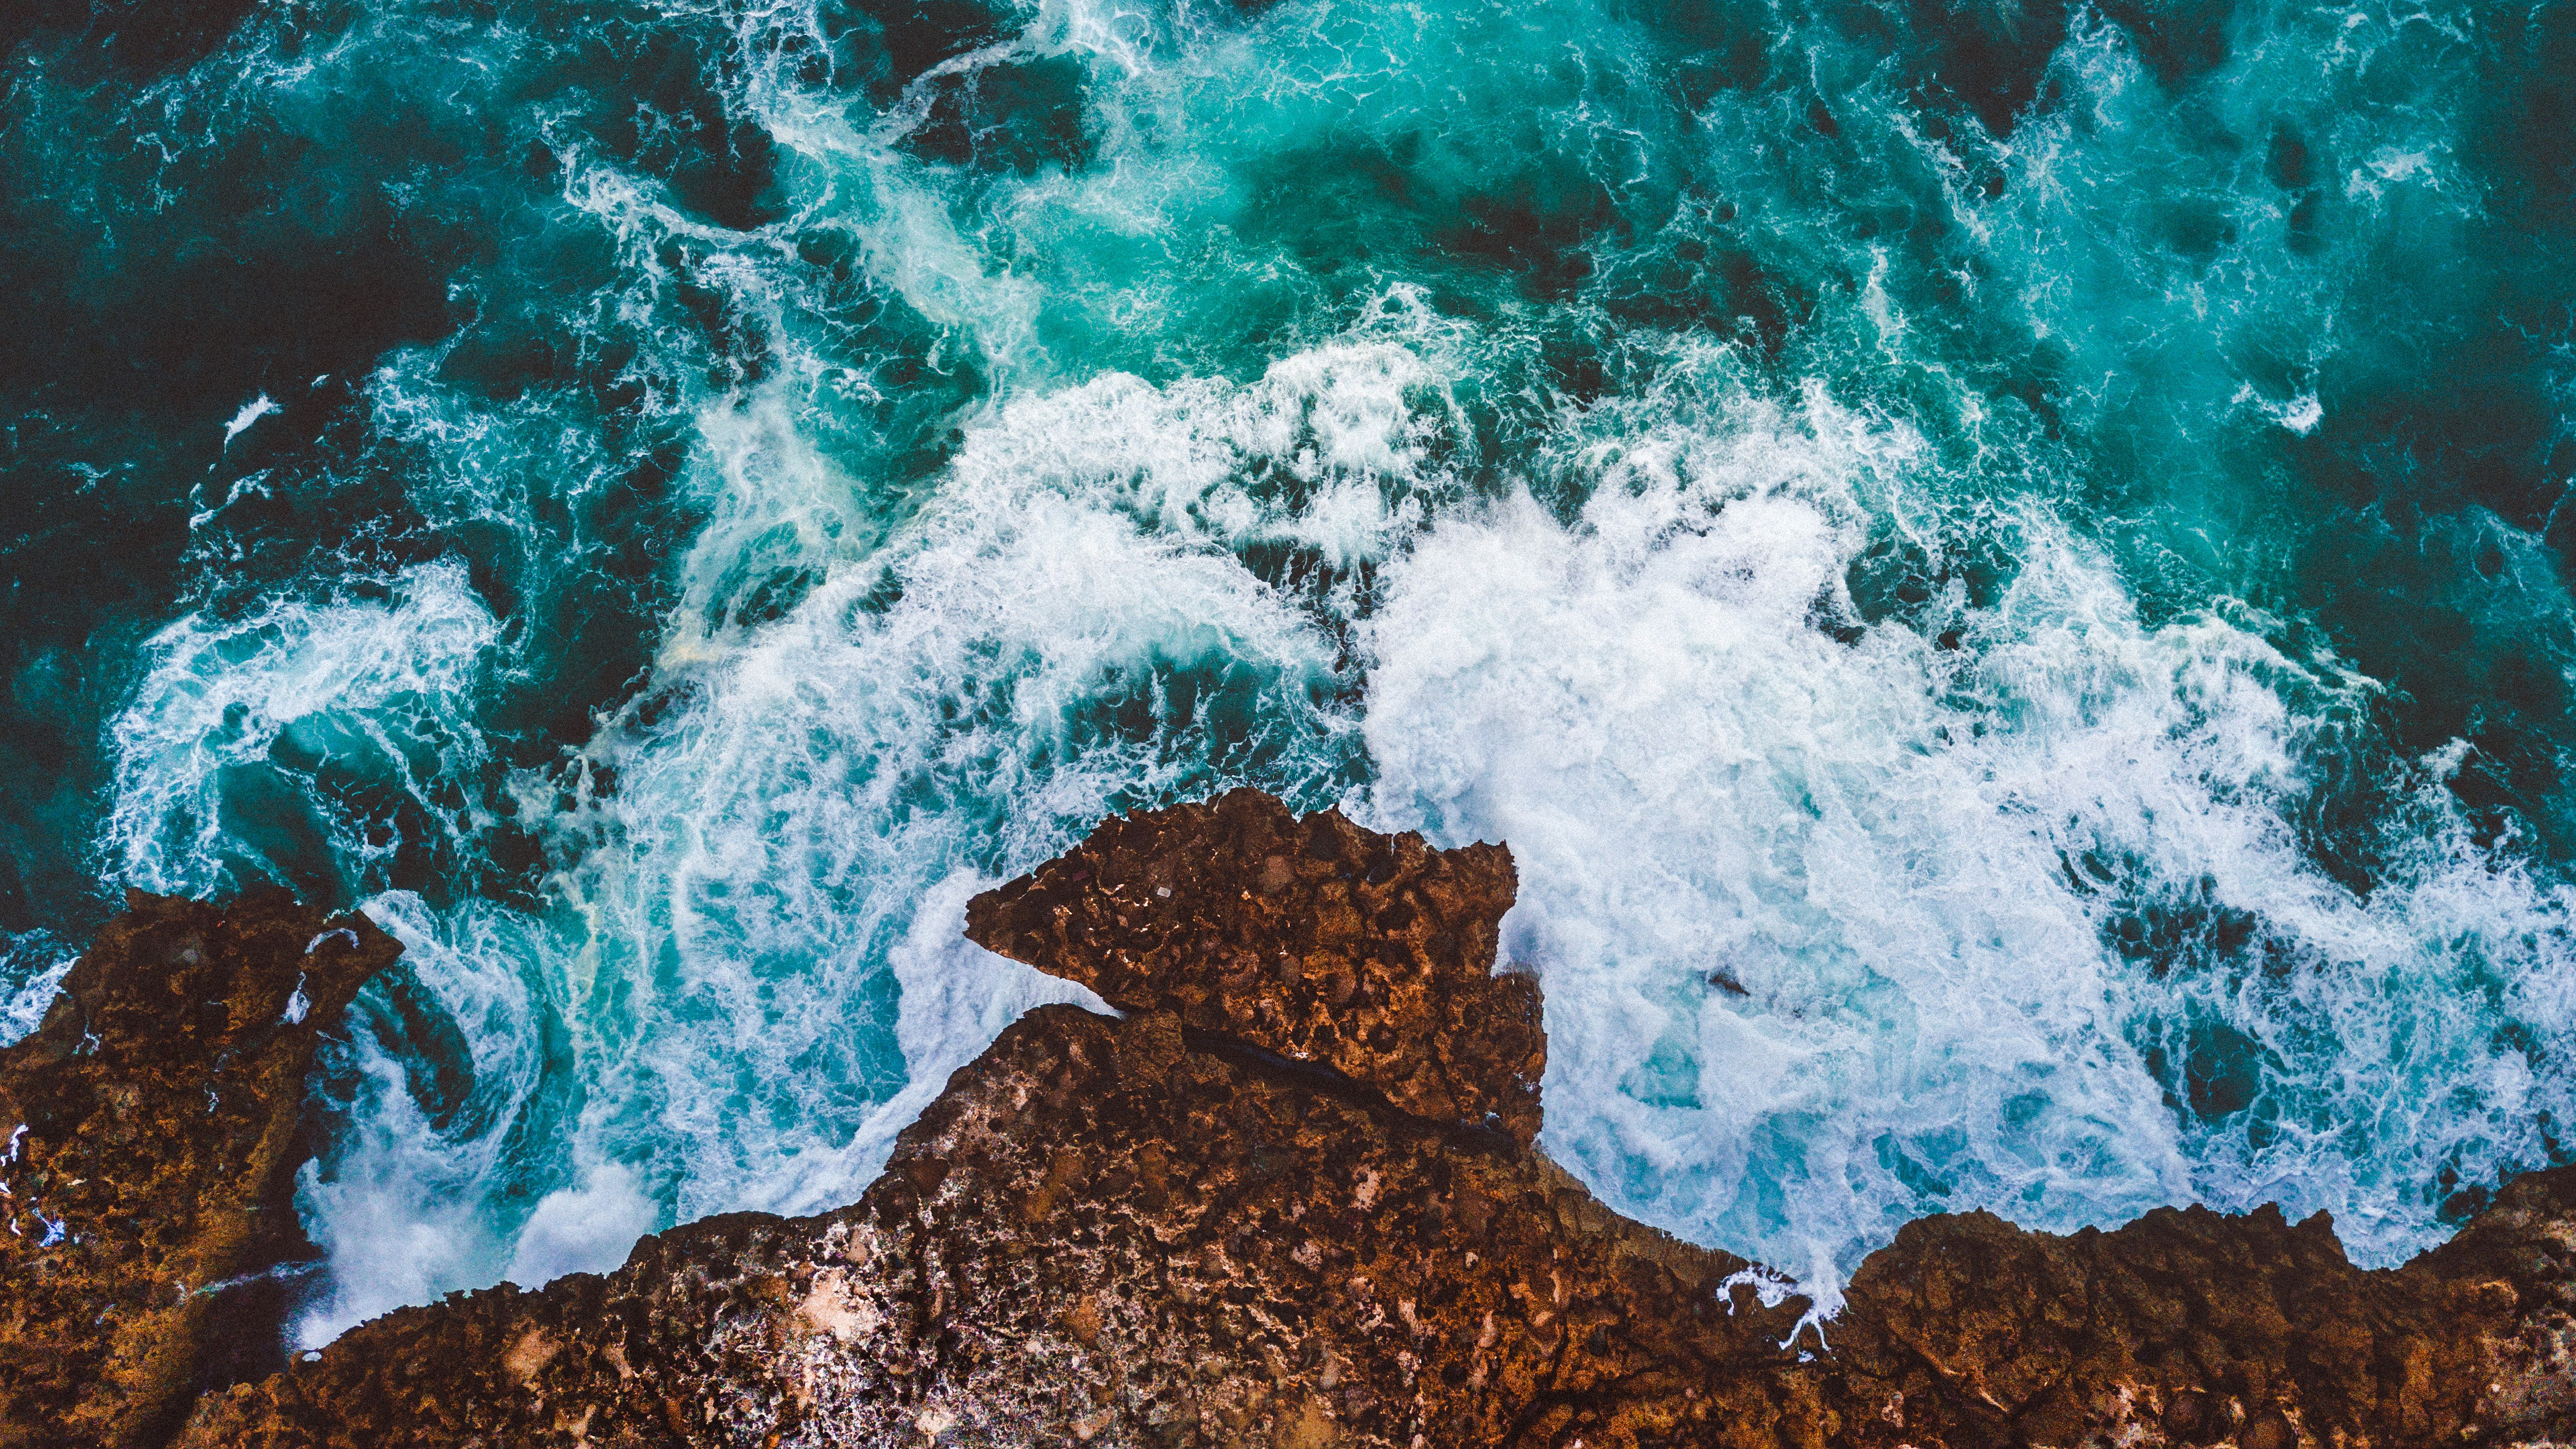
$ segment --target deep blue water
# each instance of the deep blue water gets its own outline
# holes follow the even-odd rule
[[[1,20],[0,257],[13,321],[0,360],[0,921],[14,1034],[124,887],[221,894],[264,879],[371,912],[409,945],[323,1074],[334,1135],[299,1204],[333,1261],[303,1336],[451,1288],[615,1263],[637,1233],[715,1211],[846,1202],[943,1077],[1054,985],[957,939],[967,896],[1060,850],[1108,813],[1251,783],[1385,827],[1510,843],[1524,880],[1508,946],[1545,981],[1552,1045],[1545,1147],[1622,1209],[1833,1288],[1906,1218],[1973,1206],[2058,1229],[2184,1201],[2332,1210],[2356,1259],[2388,1264],[2438,1240],[2513,1172],[2564,1159],[2576,1030],[2570,490],[2576,490],[2576,5],[1566,0],[521,3],[517,0],[49,1]]]

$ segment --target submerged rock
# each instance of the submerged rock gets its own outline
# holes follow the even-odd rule
[[[152,1445],[170,1438],[202,1388],[273,1371],[285,1362],[279,1322],[288,1269],[314,1256],[291,1206],[294,1173],[309,1154],[302,1125],[306,1078],[319,1040],[365,981],[399,955],[400,946],[362,917],[327,918],[281,893],[255,896],[224,908],[136,893],[70,971],[39,1030],[0,1054],[0,1216],[0,1446]]]
[[[1124,1021],[1059,1006],[1032,1011],[952,1079],[856,1205],[813,1217],[728,1214],[645,1239],[616,1273],[455,1296],[362,1324],[308,1363],[201,1400],[181,1439],[191,1445],[796,1445],[1745,1446],[2220,1445],[2243,1448],[2539,1442],[2575,1426],[2576,1172],[2526,1177],[2452,1243],[2395,1272],[2362,1272],[2346,1262],[2327,1222],[2162,1209],[2114,1233],[2030,1234],[1982,1213],[1917,1221],[1865,1265],[1821,1336],[1754,1266],[1617,1217],[1530,1145],[1511,1107],[1538,1070],[1519,978],[1479,986],[1511,879],[1499,849],[1444,852],[1242,796],[1113,823],[1089,847],[975,903],[971,932],[1130,1006]],[[1318,956],[1349,963],[1349,993],[1312,986]],[[1435,931],[1389,915],[1410,890]]]

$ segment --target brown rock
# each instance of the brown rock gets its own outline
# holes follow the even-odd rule
[[[505,1289],[393,1314],[351,1332],[314,1363],[210,1403],[185,1442],[212,1445],[544,1444],[574,1404],[593,1443],[847,1444],[968,1443],[1411,1445],[1504,1443],[1534,1413],[1615,1435],[1631,1420],[1660,1432],[1712,1432],[1718,1411],[1752,1414],[1748,1434],[1792,1411],[1768,1379],[1797,1308],[1729,1310],[1716,1285],[1743,1264],[1610,1216],[1561,1170],[1503,1137],[1425,1121],[1332,1079],[1238,1047],[1195,1046],[1170,1063],[1130,1047],[1168,1032],[1169,1017],[1117,1022],[1054,1006],[1018,1022],[903,1136],[887,1172],[855,1207],[798,1221],[737,1214],[651,1238],[617,1274],[566,1279],[532,1295]],[[829,1297],[829,1314],[776,1309],[752,1285],[773,1274],[787,1278],[789,1305]],[[1693,1405],[1680,1387],[1721,1382],[1742,1392]],[[517,1347],[542,1330],[555,1346],[522,1384],[534,1356]],[[928,1159],[948,1166],[927,1192],[907,1166]],[[999,1207],[1047,1199],[1038,1222]],[[1475,1220],[1452,1210],[1461,1194],[1485,1205]],[[660,1405],[666,1395],[687,1410],[676,1431]],[[1166,1179],[1156,1208],[1141,1193],[1156,1172]]]
[[[0,1055],[0,1134],[13,1134],[0,1167],[8,1232],[0,1233],[0,1446],[152,1445],[167,1440],[202,1386],[271,1371],[284,1362],[278,1319],[285,1283],[270,1271],[312,1257],[291,1208],[293,1174],[309,1153],[301,1128],[305,1081],[318,1040],[362,985],[401,949],[362,916],[327,919],[281,893],[252,896],[227,909],[135,893],[69,973],[41,1028]]]
[[[1118,1023],[1052,1006],[1013,1025],[901,1139],[889,1169],[855,1207],[803,1220],[734,1214],[647,1239],[618,1273],[463,1296],[362,1325],[312,1363],[206,1403],[184,1443],[210,1446],[923,1444],[1485,1446],[1978,1446],[2000,1444],[2442,1445],[2539,1439],[2565,1430],[2566,1316],[2515,1310],[2482,1276],[2515,1261],[2538,1296],[2564,1302],[2576,1173],[2527,1179],[2457,1254],[2386,1273],[2353,1270],[2321,1225],[2162,1210],[2121,1231],[2050,1238],[1980,1214],[1915,1223],[1863,1269],[1840,1319],[1786,1347],[1802,1301],[1767,1310],[1729,1278],[1746,1265],[1617,1218],[1544,1157],[1502,1139],[1398,1113],[1372,1094],[1238,1047],[1194,1045],[1174,1063],[1130,1047],[1169,1029],[1149,1015]],[[1070,1154],[1085,1166],[1034,1224],[1002,1208],[1044,1192]],[[2411,1377],[2407,1357],[2420,1342],[2434,1361]],[[912,1163],[946,1165],[927,1190]]]
[[[1374,1078],[1343,1076],[1184,1023],[1191,1005],[1229,1022],[1237,999],[1174,967],[1169,1005],[1114,1022],[1063,1006],[1032,1012],[953,1078],[858,1204],[812,1218],[731,1214],[643,1240],[617,1273],[452,1297],[363,1324],[311,1362],[201,1400],[181,1442],[204,1446],[555,1445],[1327,1445],[1351,1448],[1704,1445],[1741,1449],[2220,1444],[2259,1449],[2565,1442],[2576,1416],[2576,1169],[2527,1176],[2447,1246],[2393,1272],[2355,1270],[2324,1220],[2163,1209],[2113,1233],[2031,1234],[1983,1213],[1918,1221],[1863,1266],[1825,1334],[1794,1333],[1802,1301],[1763,1308],[1737,1275],[1748,1265],[1619,1218],[1522,1141],[1395,1105]],[[1045,873],[974,916],[985,928],[1047,889],[1045,920],[1150,922],[1133,895]],[[1268,848],[1233,852],[1245,891],[1324,886]],[[1140,955],[1068,929],[1086,969],[1129,968]],[[1289,937],[1322,940],[1324,927],[1279,919]],[[1187,900],[1223,900],[1211,870]]]
[[[1183,1026],[1335,1069],[1420,1117],[1498,1125],[1526,1144],[1536,1136],[1545,1047],[1536,982],[1522,972],[1495,973],[1500,921],[1517,889],[1508,851],[1485,843],[1438,852],[1411,831],[1391,837],[1361,830],[1332,809],[1298,819],[1267,794],[1242,788],[1213,801],[1110,820],[1070,854],[972,901],[966,935],[984,947],[1089,987],[1123,1011],[1170,1011]]]

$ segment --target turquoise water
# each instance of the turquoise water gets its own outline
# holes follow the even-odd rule
[[[297,1329],[306,1341],[444,1290],[614,1264],[637,1234],[717,1211],[846,1202],[949,1071],[1057,985],[960,942],[963,902],[1118,812],[1249,782],[1386,827],[1511,844],[1524,880],[1507,947],[1544,980],[1552,1045],[1543,1146],[1627,1212],[1773,1263],[1825,1297],[1907,1218],[1975,1206],[2058,1230],[2184,1201],[2331,1211],[2356,1259],[2385,1265],[2439,1240],[2512,1172],[2563,1160],[2576,1023],[2569,556],[2576,532],[2576,5],[2088,4],[922,0],[916,5],[227,0],[188,9],[53,4],[8,21],[0,243],[18,319],[0,362],[6,416],[0,912],[14,1032],[121,887],[220,894],[265,879],[371,912],[410,950],[362,1000],[322,1079],[333,1135],[298,1201],[332,1268]]]

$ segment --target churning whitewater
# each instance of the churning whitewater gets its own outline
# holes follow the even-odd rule
[[[2356,1260],[2388,1265],[2436,1242],[2512,1173],[2566,1160],[2576,1028],[2569,550],[2576,545],[2576,7],[2176,0],[1811,4],[1798,0],[1037,0],[239,0],[201,12],[37,7],[7,38],[5,258],[31,297],[8,391],[5,1032],[31,1029],[60,970],[123,888],[221,896],[264,881],[367,910],[407,952],[361,999],[321,1081],[332,1137],[297,1200],[329,1263],[296,1331],[305,1343],[452,1289],[614,1266],[641,1233],[728,1209],[814,1210],[852,1200],[946,1076],[1031,1005],[1087,996],[962,942],[964,901],[1125,812],[1249,784],[1438,842],[1507,841],[1521,870],[1505,951],[1543,981],[1551,1051],[1542,1146],[1625,1213],[1774,1265],[1824,1300],[1910,1217],[1979,1207],[2058,1231],[2180,1202],[2329,1212]]]

